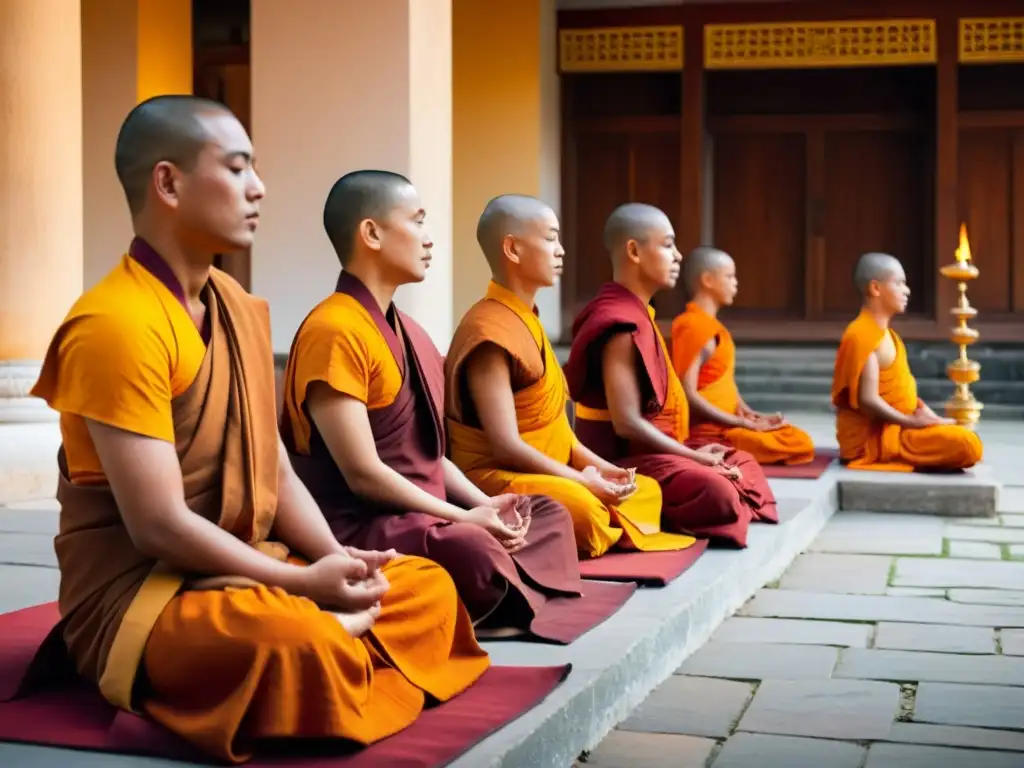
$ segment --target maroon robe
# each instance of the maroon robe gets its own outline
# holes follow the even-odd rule
[[[639,473],[657,479],[663,490],[663,527],[744,548],[749,521],[778,522],[776,501],[759,464],[746,452],[731,450],[725,458],[740,469],[743,478],[735,481],[696,461],[678,455],[653,453],[643,444],[633,443],[618,436],[610,419],[593,420],[577,417],[575,431],[582,443],[603,458],[624,467],[635,467]],[[605,343],[617,333],[630,333],[638,353],[637,375],[643,417],[653,422],[659,430],[677,439],[682,437],[686,447],[697,448],[709,441],[685,440],[686,436],[670,434],[666,425],[657,422],[666,404],[672,370],[646,305],[624,286],[611,282],[604,285],[594,299],[587,304],[574,323],[572,348],[564,370],[572,399],[585,407],[606,411],[608,407],[603,375],[602,354]],[[686,407],[685,399],[680,397],[679,407]]]
[[[361,498],[350,489],[311,419],[310,456],[294,454],[289,421],[282,419],[282,433],[295,470],[319,504],[335,536],[344,545],[373,550],[394,549],[403,554],[421,556],[437,562],[451,574],[459,594],[474,620],[483,626],[518,627],[544,639],[568,643],[610,615],[627,600],[636,585],[583,584],[580,578],[571,518],[567,509],[549,497],[536,495],[522,499],[531,519],[525,547],[511,556],[491,533],[474,523],[453,523],[422,512],[399,510]],[[370,313],[404,375],[402,386],[393,404],[367,413],[380,460],[433,497],[446,500],[443,460],[447,450],[442,418],[444,382],[443,359],[426,332],[416,322],[392,305],[385,316],[368,290],[358,279],[343,271],[335,290],[353,297]]]

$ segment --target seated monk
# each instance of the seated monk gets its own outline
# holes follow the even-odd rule
[[[306,317],[293,342],[286,371],[281,431],[297,472],[324,513],[337,539],[344,544],[368,549],[393,549],[434,560],[450,573],[480,635],[481,630],[527,629],[540,611],[567,610],[582,593],[571,522],[567,509],[545,496],[488,496],[471,483],[447,457],[443,418],[443,358],[425,331],[391,302],[398,286],[424,280],[433,249],[418,192],[405,177],[382,171],[356,171],[340,178],[328,195],[322,220],[343,268],[334,292]]]
[[[806,464],[814,459],[814,445],[809,435],[786,421],[782,414],[766,415],[752,410],[742,399],[735,380],[735,345],[729,332],[717,317],[722,307],[731,305],[738,290],[734,261],[727,253],[711,247],[698,247],[689,254],[684,263],[685,285],[691,299],[685,311],[674,319],[671,330],[673,367],[683,386],[694,420],[691,433],[694,438],[721,441],[749,454],[761,464]]]
[[[126,194],[136,238],[115,268],[76,302],[53,338],[33,392],[60,413],[59,485],[60,531],[54,542],[60,571],[59,622],[35,659],[36,668],[56,669],[66,659],[115,706],[143,713],[219,760],[244,763],[265,739],[341,738],[368,745],[415,722],[428,696],[447,701],[481,677],[490,662],[475,640],[470,618],[445,570],[426,560],[344,548],[336,541],[317,506],[292,470],[276,428],[273,361],[268,306],[211,265],[215,254],[251,247],[264,188],[253,167],[253,149],[242,125],[223,105],[189,96],[161,96],[142,103],[130,112],[116,141],[116,171]]]
[[[890,254],[868,253],[859,258],[853,279],[864,300],[862,310],[843,335],[836,358],[832,389],[832,401],[837,411],[837,434],[841,460],[851,468],[880,471],[953,470],[968,468],[981,461],[983,452],[980,438],[972,431],[936,414],[918,397],[916,381],[911,372],[905,347],[898,334],[890,326],[893,317],[905,311],[910,293],[901,263]]]
[[[605,284],[577,318],[573,327],[573,341],[565,372],[571,396],[576,405],[576,432],[581,442],[603,458],[622,466],[631,466],[660,482],[663,495],[662,527],[744,547],[750,520],[778,521],[774,497],[756,462],[745,453],[713,443],[688,447],[688,406],[680,383],[668,361],[668,351],[649,302],[657,291],[673,289],[678,278],[680,259],[672,226],[665,213],[649,205],[627,204],[615,209],[606,223],[604,238],[613,262],[614,281]]]
[[[552,209],[532,196],[504,195],[490,201],[480,219],[476,236],[494,275],[485,298],[472,307],[457,327],[446,361],[445,409],[451,441],[452,460],[486,493],[547,494],[566,506],[572,516],[577,550],[582,557],[598,557],[614,546],[637,550],[679,550],[694,545],[694,538],[660,531],[661,493],[658,483],[602,459],[577,440],[568,421],[566,382],[536,310],[535,297],[539,288],[553,285],[562,267],[563,250],[559,242],[559,223]]]

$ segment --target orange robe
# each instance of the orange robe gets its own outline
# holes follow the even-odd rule
[[[118,266],[76,303],[52,340],[34,393],[60,413],[63,443],[59,458],[60,531],[54,542],[62,579],[59,592],[60,621],[40,649],[37,663],[58,668],[50,653],[67,654],[76,669],[115,706],[144,713],[217,758],[244,763],[259,739],[278,737],[338,737],[369,744],[401,730],[416,720],[428,695],[444,701],[470,686],[490,663],[474,639],[471,623],[449,577],[437,565],[418,558],[401,558],[385,567],[391,586],[374,629],[361,640],[350,637],[333,614],[305,598],[226,573],[222,588],[199,589],[193,577],[148,557],[133,545],[86,429],[85,418],[173,444],[180,460],[187,507],[276,560],[290,557],[285,545],[269,540],[277,508],[279,441],[275,427],[274,374],[268,307],[216,269],[204,290],[208,321],[202,335],[184,307],[180,286],[158,255],[139,239]]]
[[[445,411],[451,442],[451,458],[473,483],[492,496],[507,492],[547,495],[566,506],[572,516],[577,549],[583,557],[598,557],[614,546],[645,551],[686,549],[697,541],[692,537],[660,531],[662,496],[659,484],[651,478],[636,475],[637,492],[616,507],[604,504],[580,483],[559,477],[518,472],[499,466],[487,436],[479,425],[465,379],[465,363],[476,349],[484,343],[495,343],[509,355],[519,435],[526,443],[556,461],[570,466],[574,452],[579,444],[568,421],[566,381],[537,313],[506,289],[492,282],[484,299],[471,308],[455,332],[445,364]]]
[[[952,470],[967,468],[981,461],[983,452],[981,440],[975,433],[959,425],[940,425],[911,429],[874,419],[860,411],[860,379],[866,362],[883,340],[887,331],[879,326],[870,313],[863,311],[847,328],[842,338],[836,358],[832,390],[832,401],[837,410],[837,434],[841,459],[853,469],[909,472],[915,469]],[[915,379],[911,372],[904,344],[896,332],[888,329],[897,351],[895,359],[889,367],[879,371],[879,395],[891,407],[903,414],[912,415],[921,405]]]
[[[733,416],[738,412],[739,394],[735,379],[735,345],[731,335],[722,323],[691,302],[684,312],[674,319],[671,330],[673,367],[680,379],[684,378],[693,362],[712,338],[716,341],[714,352],[701,366],[698,376],[698,392],[709,404]],[[814,459],[814,445],[809,435],[792,424],[764,432],[738,427],[729,427],[713,421],[698,421],[693,424],[691,436],[729,444],[752,455],[760,464],[782,464],[795,465],[808,463]]]

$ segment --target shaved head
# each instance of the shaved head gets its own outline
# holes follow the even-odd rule
[[[343,267],[349,262],[354,251],[355,237],[361,222],[370,219],[381,221],[399,204],[406,189],[412,185],[408,178],[396,173],[379,170],[360,170],[342,176],[332,187],[325,203],[323,214],[323,225]]]
[[[658,226],[672,228],[667,215],[656,207],[641,203],[627,203],[617,207],[607,219],[604,231],[604,245],[613,258],[622,252],[628,242],[632,239],[642,244],[646,241],[652,229]]]
[[[152,98],[137,105],[127,116],[118,134],[115,152],[115,169],[126,196],[131,215],[135,216],[144,208],[154,167],[160,162],[169,162],[186,172],[193,168],[199,155],[211,138],[202,120],[203,116],[232,114],[226,106],[211,100],[187,95],[166,95]]]
[[[899,260],[888,254],[876,252],[870,252],[862,255],[858,261],[854,271],[854,282],[859,292],[866,297],[871,281],[883,282],[895,275],[903,275],[904,271]]]
[[[545,218],[553,213],[550,206],[531,196],[515,194],[506,194],[494,198],[488,203],[479,219],[476,233],[478,243],[493,272],[497,273],[501,269],[503,261],[503,243],[506,236],[522,236],[527,226]]]
[[[691,297],[695,295],[700,286],[701,277],[707,272],[717,270],[730,264],[733,260],[725,251],[709,246],[699,246],[693,250],[685,257],[683,266],[684,276],[684,281],[687,291]]]

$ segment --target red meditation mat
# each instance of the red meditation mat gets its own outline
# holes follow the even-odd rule
[[[11,701],[37,648],[58,618],[56,605],[51,603],[0,615],[0,740],[96,751],[160,757],[212,765],[214,761],[157,724],[112,706],[91,686],[77,680]],[[258,768],[441,768],[496,731],[537,705],[565,679],[572,665],[548,667],[492,667],[468,690],[448,702],[426,709],[413,725],[393,736],[363,749],[343,740],[317,742],[279,742],[269,752],[246,764]]]
[[[615,584],[583,581],[583,597],[560,599],[549,602],[534,620],[531,626],[532,639],[550,642],[554,644],[569,644],[616,613],[636,590],[637,584],[625,583]],[[531,638],[515,637],[519,640]]]
[[[611,581],[632,581],[647,586],[664,587],[691,567],[705,551],[709,542],[705,540],[697,540],[695,544],[684,550],[657,552],[611,552],[594,559],[582,560],[580,564],[581,576],[587,579],[597,579]]]
[[[762,465],[763,474],[768,478],[791,479],[818,479],[838,458],[838,450],[829,448],[827,449],[816,449],[814,458],[811,462],[800,465]]]

